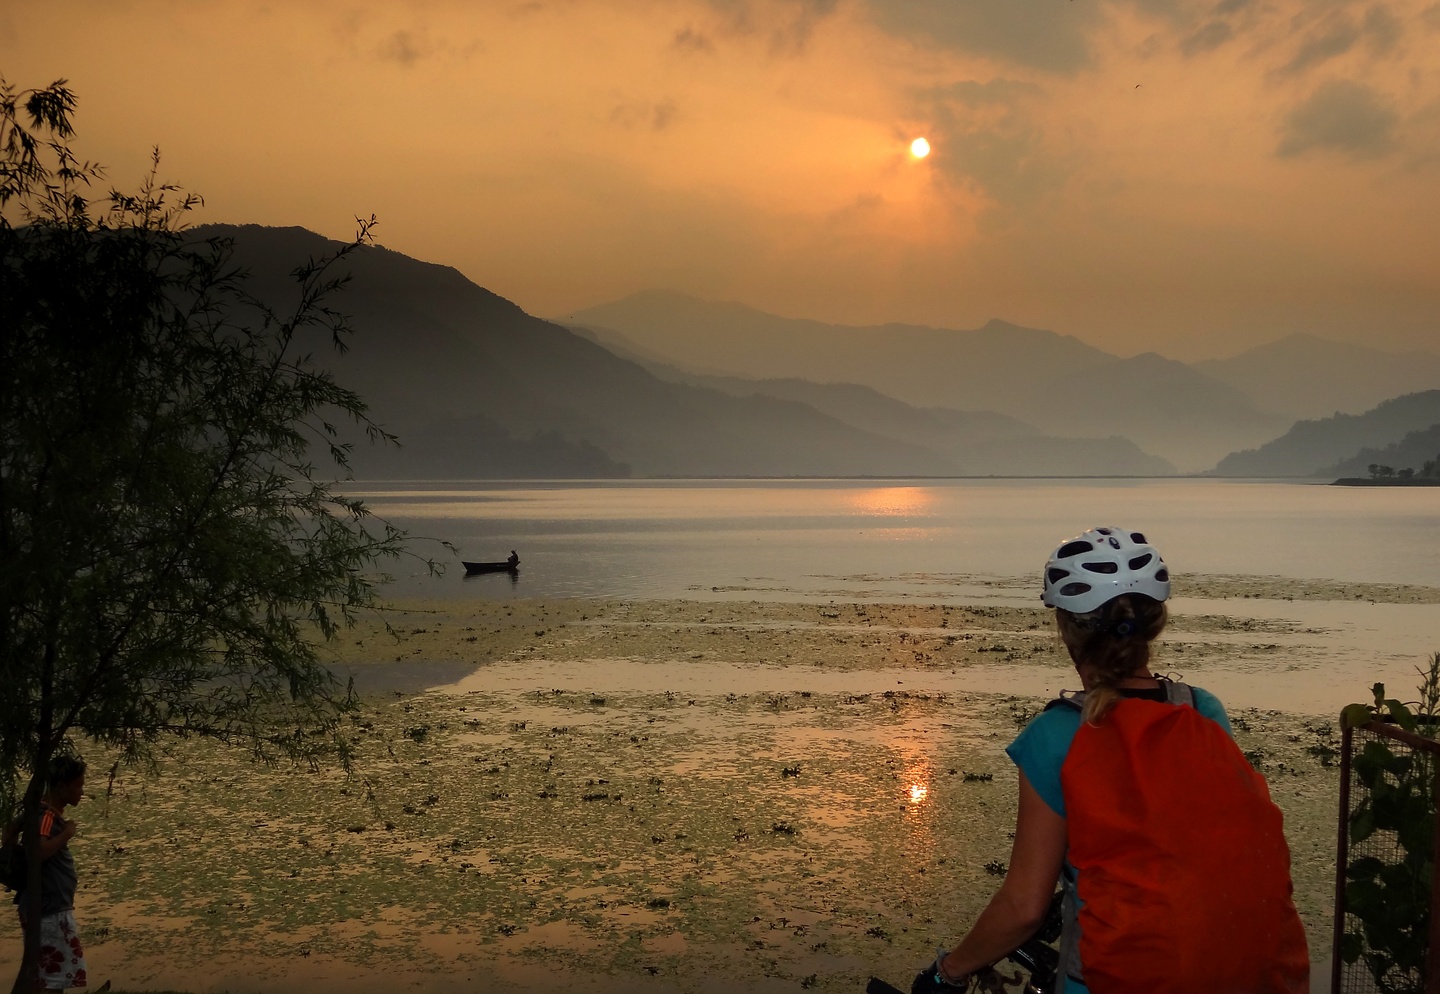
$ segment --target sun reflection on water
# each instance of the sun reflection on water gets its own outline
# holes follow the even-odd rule
[[[855,491],[849,502],[853,508],[862,513],[877,516],[907,516],[928,514],[936,498],[932,488],[916,487],[877,487]]]
[[[939,796],[932,799],[930,789],[934,779],[934,769],[930,758],[925,751],[902,747],[903,757],[899,766],[898,786],[900,791],[906,829],[902,846],[903,857],[907,865],[921,867],[928,865],[934,860],[937,850],[935,823],[939,813],[938,805]]]

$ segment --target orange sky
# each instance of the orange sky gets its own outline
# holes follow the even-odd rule
[[[250,2],[222,0],[50,0],[0,6],[0,74],[23,88],[66,76],[80,97],[79,147],[123,187],[136,183],[152,144],[161,147],[164,176],[206,196],[202,220],[294,224],[346,238],[357,214],[380,216],[379,241],[404,253],[449,265],[538,315],[552,316],[656,286],[793,315],[854,324],[895,320],[971,328],[993,316],[1074,335],[1122,354],[1151,350],[1186,359],[1226,355],[1297,330],[1386,347],[1440,350],[1440,3],[1428,0],[649,0]],[[907,148],[921,134],[934,152],[917,162]]]

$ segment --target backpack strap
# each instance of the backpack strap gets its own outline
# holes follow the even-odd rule
[[[1065,861],[1062,865],[1060,883],[1063,889],[1062,906],[1062,929],[1057,948],[1059,956],[1059,967],[1070,980],[1084,984],[1084,979],[1079,947],[1081,930],[1078,918],[1081,903],[1078,893],[1076,870]]]
[[[1192,707],[1196,707],[1193,689],[1190,685],[1163,676],[1156,678],[1165,692],[1167,703]],[[1078,711],[1083,711],[1087,692],[1082,691],[1062,691],[1058,697],[1046,703],[1043,712],[1059,707],[1068,707]]]
[[[1068,707],[1078,711],[1083,711],[1085,696],[1085,691],[1061,691],[1060,695],[1046,704],[1042,712],[1051,710],[1058,707]]]
[[[1166,699],[1168,703],[1187,706],[1192,708],[1196,707],[1193,689],[1190,685],[1163,676],[1157,678],[1166,692]]]

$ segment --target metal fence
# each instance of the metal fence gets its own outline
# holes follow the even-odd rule
[[[1436,818],[1440,794],[1440,741],[1379,721],[1343,730],[1341,750],[1341,780],[1331,994],[1440,994],[1440,862],[1440,818]]]

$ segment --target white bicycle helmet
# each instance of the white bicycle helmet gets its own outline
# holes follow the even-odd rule
[[[1090,613],[1122,594],[1138,593],[1163,602],[1170,596],[1169,572],[1158,551],[1146,542],[1144,534],[1117,527],[1097,527],[1061,544],[1051,555],[1045,569],[1042,601],[1046,606],[1061,608],[1076,614]]]

